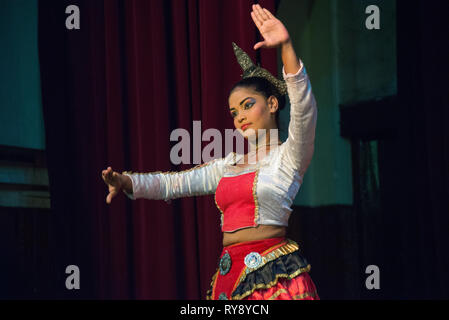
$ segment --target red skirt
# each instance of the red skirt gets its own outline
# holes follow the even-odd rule
[[[281,237],[240,243],[224,247],[220,258],[219,267],[212,279],[211,288],[208,292],[206,298],[213,300],[313,300],[319,299],[315,285],[308,273],[311,267],[300,253],[297,243],[291,240]]]

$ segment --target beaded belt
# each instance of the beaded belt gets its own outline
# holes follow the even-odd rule
[[[271,262],[283,256],[288,255],[299,250],[298,244],[294,241],[283,238],[273,238],[262,240],[245,242],[230,246],[224,248],[219,263],[219,267],[212,280],[211,289],[208,293],[207,299],[234,299],[233,294],[234,290],[246,279],[248,275],[262,268]],[[301,265],[301,272],[308,271],[311,267],[305,268]]]

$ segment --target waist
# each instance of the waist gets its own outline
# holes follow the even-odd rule
[[[258,287],[260,288],[269,287],[277,283],[279,277],[293,277],[301,272],[308,271],[308,267],[306,261],[302,261],[298,253],[299,248],[297,243],[284,237],[275,237],[266,239],[242,242],[230,245],[224,247],[220,256],[219,268],[213,277],[211,288],[208,292],[208,299],[240,299],[249,295]]]
[[[223,232],[223,245],[224,247],[250,241],[254,241],[267,239],[274,238],[285,237],[286,233],[286,227],[279,226],[263,225],[259,225],[256,227],[252,227],[238,230],[234,232]]]

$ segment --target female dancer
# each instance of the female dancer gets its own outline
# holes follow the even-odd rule
[[[223,233],[223,249],[217,271],[212,278],[211,288],[207,294],[207,299],[319,299],[315,286],[308,273],[311,267],[299,252],[298,245],[293,241],[285,238],[292,203],[302,183],[304,175],[311,161],[314,150],[314,145],[317,110],[309,79],[302,61],[297,58],[288,33],[283,24],[266,9],[254,4],[250,15],[264,39],[255,45],[253,49],[281,47],[284,82],[276,79],[265,70],[254,65],[243,51],[234,44],[234,49],[238,60],[244,71],[242,80],[235,84],[230,93],[228,101],[235,126],[250,143],[255,144],[255,149],[244,155],[231,152],[225,158],[216,159],[188,170],[179,172],[158,172],[141,174],[128,172],[116,173],[110,167],[102,172],[104,181],[109,187],[107,203],[122,189],[130,199],[142,198],[167,200],[182,197],[215,193],[215,202],[221,214],[221,226]],[[287,141],[282,143],[265,131],[276,128],[279,109],[283,107],[284,93],[288,93],[291,107]]]

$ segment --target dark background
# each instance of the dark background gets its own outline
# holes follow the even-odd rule
[[[202,299],[209,285],[221,246],[219,215],[211,196],[175,200],[169,205],[162,201],[131,201],[119,195],[110,207],[105,204],[105,187],[100,178],[101,171],[110,165],[118,171],[129,170],[138,172],[183,170],[191,166],[172,166],[169,160],[169,133],[178,126],[191,130],[192,121],[201,119],[203,130],[233,128],[226,109],[227,89],[241,74],[229,44],[234,41],[272,73],[278,70],[276,51],[255,53],[251,48],[259,37],[248,15],[252,1],[150,1],[88,0],[82,1],[38,1],[38,44],[46,150],[31,150],[5,146],[1,147],[2,163],[15,163],[48,170],[51,209],[39,209],[4,206],[0,208],[0,247],[2,254],[0,276],[0,297],[6,299]],[[340,135],[351,142],[353,195],[354,205],[294,206],[288,235],[299,242],[312,267],[311,275],[322,299],[449,299],[449,200],[449,134],[447,34],[449,5],[447,1],[396,1],[397,96],[340,106]],[[70,4],[79,5],[83,15],[81,30],[75,33],[59,27],[65,23],[65,7]],[[65,288],[65,267],[76,264],[81,270],[81,290],[70,291]],[[381,290],[367,290],[365,268],[371,264],[378,265],[381,272]],[[379,185],[373,184],[373,159],[370,141],[376,141]],[[259,1],[274,13],[280,1]]]

